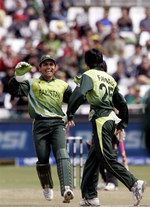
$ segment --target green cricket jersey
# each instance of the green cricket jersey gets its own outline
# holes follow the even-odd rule
[[[74,114],[78,107],[87,100],[90,105],[90,109],[89,120],[93,120],[100,117],[109,116],[110,112],[114,110],[114,107],[118,109],[119,110],[119,114],[118,116],[123,120],[119,123],[117,128],[123,128],[127,126],[128,120],[128,110],[126,102],[122,95],[120,94],[118,89],[117,84],[113,77],[111,76],[102,69],[100,68],[95,68],[89,70],[84,73],[83,74],[81,79],[79,83],[75,89],[69,101],[67,113],[68,119],[69,120],[73,119]]]
[[[38,118],[53,118],[51,117],[60,118],[64,118],[64,114],[62,110],[62,108],[63,102],[68,103],[68,101],[72,92],[71,88],[69,86],[65,81],[53,78],[51,81],[47,81],[41,76],[40,78],[28,80],[21,83],[17,82],[15,78],[11,79],[9,83],[9,89],[10,93],[14,96],[27,96],[28,98],[28,108],[30,116],[30,117],[35,119]]]

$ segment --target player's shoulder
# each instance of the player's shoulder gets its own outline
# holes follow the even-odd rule
[[[91,77],[91,78],[95,76],[96,74],[96,70],[94,69],[89,69],[91,70],[86,70],[88,71],[84,72],[82,76],[86,75],[87,76]]]
[[[55,82],[61,86],[68,87],[68,83],[66,81],[59,79],[55,79]]]
[[[83,74],[87,75],[85,74],[89,75],[87,74],[92,74],[96,72],[96,70],[94,69],[90,69],[86,71],[82,74],[85,75]]]
[[[106,80],[104,81],[107,82],[109,83],[109,82],[113,83],[114,86],[118,85],[117,84],[115,80],[111,75],[106,72],[101,70],[91,69],[87,71],[85,73],[83,73],[91,78],[91,79],[96,81],[97,79],[102,81]]]
[[[67,82],[61,79],[53,79],[57,82],[63,84],[67,84]]]
[[[91,76],[89,77],[94,77],[98,75],[104,76],[108,76],[109,75],[105,72],[101,70],[93,69],[91,69],[83,73],[86,75]]]

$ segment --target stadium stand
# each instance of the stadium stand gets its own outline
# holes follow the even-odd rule
[[[76,75],[81,75],[86,69],[83,59],[83,55],[86,50],[92,47],[97,47],[103,52],[108,65],[108,72],[111,74],[115,73],[117,69],[117,61],[122,61],[124,66],[124,71],[128,71],[128,62],[133,55],[135,55],[135,45],[141,45],[141,49],[140,58],[144,55],[150,57],[150,48],[149,44],[150,38],[149,31],[140,31],[140,23],[145,17],[146,8],[150,8],[150,0],[128,0],[124,1],[120,0],[71,0],[65,1],[61,0],[57,1],[41,0],[36,1],[12,0],[10,5],[10,0],[5,0],[0,6],[0,15],[1,13],[0,23],[0,80],[7,75],[6,69],[13,68],[19,60],[27,61],[33,65],[33,69],[30,75],[31,77],[35,77],[39,76],[38,67],[36,61],[43,53],[49,53],[54,55],[58,62],[59,78],[65,78],[73,86],[73,77]],[[108,19],[112,21],[112,28],[116,30],[116,35],[125,42],[124,52],[119,56],[110,57],[108,51],[103,49],[106,42],[110,38],[110,33],[106,35],[104,32],[103,23],[98,30],[96,23],[103,18],[105,9],[108,9]],[[120,31],[117,26],[117,21],[122,15],[122,7],[128,8],[130,17],[133,23],[133,31]],[[120,86],[124,96],[127,95],[128,84],[136,84],[137,80],[136,74],[130,74],[129,80],[135,80],[131,82],[127,80],[126,85],[122,84]],[[144,97],[148,89],[147,85],[141,84],[141,95]],[[50,31],[54,32],[55,41],[50,40]],[[150,70],[150,61],[147,69]],[[67,56],[71,57],[69,60]],[[137,58],[138,62],[139,65],[139,59]]]

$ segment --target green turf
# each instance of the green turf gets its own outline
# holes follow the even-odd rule
[[[21,188],[39,188],[39,186],[40,184],[37,176],[35,167],[23,167],[5,166],[0,166],[0,189],[4,189]],[[141,179],[146,180],[147,184],[147,186],[150,186],[150,165],[146,165],[148,166],[129,166],[129,170],[139,179]],[[53,166],[52,169],[52,175],[55,187],[57,188],[58,187],[59,189],[59,181],[58,179],[56,167]],[[79,177],[79,168],[77,168],[77,177]],[[122,187],[124,185],[119,182],[120,187]],[[77,178],[77,186],[79,186],[79,182]]]
[[[137,179],[141,179],[146,181],[148,187],[149,186],[150,188],[150,175],[149,177],[150,173],[150,165],[146,165],[144,166],[129,166],[129,170]],[[125,186],[121,183],[119,183],[120,186]]]

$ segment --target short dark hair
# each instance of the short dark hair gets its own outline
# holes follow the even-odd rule
[[[102,68],[106,73],[107,71],[107,65],[105,61],[103,60],[104,61],[100,64],[100,68]]]
[[[100,66],[103,62],[103,56],[102,54],[98,49],[94,48],[92,49],[91,49],[85,52],[85,62],[89,68],[91,68],[100,67]]]

